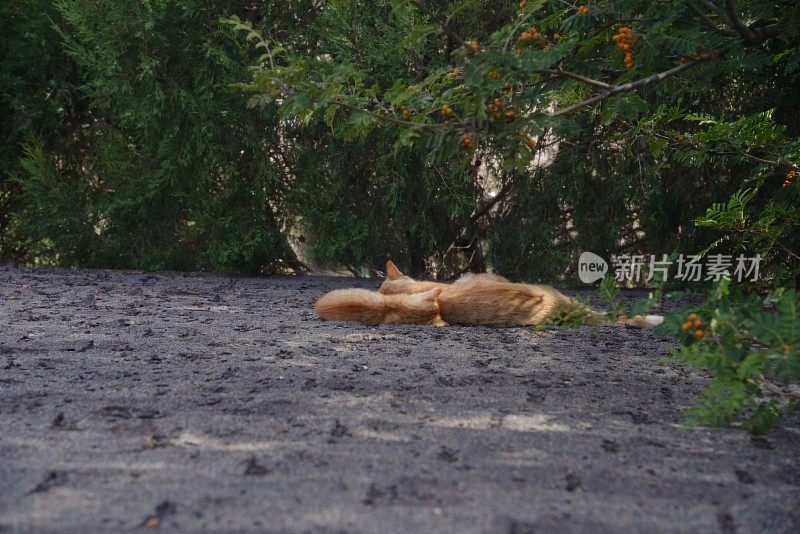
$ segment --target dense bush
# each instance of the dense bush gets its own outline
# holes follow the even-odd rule
[[[3,4],[3,8],[32,28],[21,29],[15,41],[20,53],[10,54],[2,82],[13,91],[3,103],[3,113],[11,115],[11,130],[4,138],[5,225],[3,254],[27,261],[51,261],[65,265],[250,271],[276,269],[293,258],[284,236],[288,224],[276,208],[285,193],[286,169],[276,162],[280,143],[274,109],[247,110],[228,85],[245,74],[245,47],[217,26],[219,15],[250,6],[248,2],[136,2],[65,0]],[[36,73],[39,68],[51,69],[46,80]]]
[[[572,280],[575,255],[586,249],[600,254],[698,252],[716,244],[733,252],[765,252],[765,273],[790,284],[798,271],[797,187],[780,188],[791,162],[797,160],[797,13],[787,7],[759,1],[734,6],[753,34],[745,38],[723,12],[690,3],[595,2],[585,14],[556,1],[515,4],[386,1],[368,5],[359,1],[259,3],[236,1],[156,0],[144,3],[30,0],[4,3],[1,127],[0,257],[78,265],[260,272],[299,266],[290,244],[300,246],[311,263],[373,267],[388,253],[410,266],[411,273],[447,277],[465,269],[493,268],[522,279]],[[248,109],[233,84],[247,79],[246,66],[268,49],[249,47],[218,20],[232,14],[251,22],[269,50],[246,87],[254,107]],[[603,84],[623,86],[682,64],[686,70],[551,117],[554,112],[605,92]],[[634,65],[628,70],[613,35],[624,25],[632,29]],[[448,120],[440,111],[446,103],[454,113]],[[730,198],[745,198],[741,210]]]
[[[450,229],[436,234],[437,245],[426,251],[428,271],[445,275],[487,260],[502,272],[528,279],[556,277],[568,270],[577,252],[590,249],[603,255],[621,252],[698,252],[722,245],[730,253],[764,253],[767,274],[790,284],[798,272],[797,181],[782,189],[780,185],[798,158],[798,126],[791,118],[798,107],[798,14],[790,6],[758,1],[716,9],[687,2],[665,5],[632,1],[599,1],[580,11],[558,1],[521,2],[520,7],[479,2],[449,4],[396,0],[386,4],[385,16],[375,23],[385,41],[365,47],[349,35],[311,51],[293,46],[236,17],[228,22],[245,32],[263,55],[251,82],[241,87],[254,94],[251,103],[278,103],[284,117],[316,127],[326,124],[335,138],[372,140],[377,129],[395,137],[393,155],[423,150],[427,167],[462,164],[461,181],[471,181],[474,187],[453,193],[446,182],[436,184],[438,195],[464,206],[468,217],[452,214]],[[386,204],[381,175],[355,184],[358,192],[376,193],[371,205]],[[325,13],[335,21],[360,3],[343,1],[330,4]],[[374,46],[394,61],[386,63],[361,53]],[[435,214],[422,212],[411,221],[393,221],[410,226]],[[362,231],[349,236],[356,242],[367,242],[370,234]],[[748,204],[740,210],[732,202],[745,196]],[[487,175],[475,172],[479,163],[491,168]],[[730,224],[737,211],[745,223]],[[394,56],[386,52],[386,41],[395,47]],[[494,197],[475,195],[493,189]],[[407,70],[386,75],[393,67]],[[548,164],[530,166],[545,157]]]

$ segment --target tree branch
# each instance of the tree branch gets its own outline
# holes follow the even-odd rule
[[[746,44],[751,46],[759,43],[760,42],[754,32],[739,19],[735,11],[732,0],[725,0],[725,11],[728,19],[732,26],[742,38]]]
[[[613,86],[604,82],[586,77],[573,72],[565,71],[559,68],[555,69],[537,69],[533,71],[540,74],[546,74],[559,77],[564,77],[573,79],[589,85],[593,85],[607,90],[613,88]]]
[[[631,82],[617,86],[613,86],[608,90],[595,96],[563,109],[548,114],[548,116],[553,117],[564,115],[581,108],[606,99],[617,94],[628,92],[650,84],[660,82],[667,78],[671,77],[705,60],[698,58],[679,65],[668,70]]]
[[[468,220],[463,226],[446,250],[442,255],[442,261],[456,248],[459,241],[466,235],[467,229],[479,219],[485,215],[501,200],[506,197],[513,185],[513,180],[509,180],[493,198],[480,208],[475,210]]]
[[[718,11],[722,11],[722,9],[711,1],[709,0],[701,0],[707,7],[713,10]]]
[[[449,126],[443,124],[423,123],[417,123],[394,118],[390,116],[376,113],[341,102],[335,100],[335,105],[340,107],[371,116],[377,119],[400,125],[421,128],[449,128]]]
[[[705,27],[713,32],[721,36],[728,37],[734,37],[738,35],[735,31],[718,27],[707,15],[690,1],[687,4],[690,9],[699,17]]]
[[[428,9],[424,1],[425,0],[412,0],[412,3],[418,7],[422,13],[426,15],[438,25],[447,36],[462,46],[466,46],[466,41],[449,27],[446,21]]]
[[[771,38],[779,35],[779,24],[775,23],[760,27],[755,27],[751,26],[751,28],[757,36],[758,40],[757,44]]]

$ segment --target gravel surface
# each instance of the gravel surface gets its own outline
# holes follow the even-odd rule
[[[313,302],[326,291],[344,286],[377,287],[378,282],[322,277],[241,278],[192,274],[0,268],[0,531],[94,531],[148,527],[188,531],[208,530],[474,532],[796,532],[800,531],[800,422],[795,418],[765,438],[754,438],[740,429],[686,428],[681,414],[708,379],[699,372],[659,363],[672,343],[650,332],[607,326],[535,333],[525,328],[507,329],[325,323],[313,316]]]

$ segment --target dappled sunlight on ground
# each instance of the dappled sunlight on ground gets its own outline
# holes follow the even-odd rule
[[[168,530],[324,530],[338,528],[355,531],[551,531],[555,530],[716,531],[732,523],[742,531],[793,531],[800,521],[800,470],[795,452],[800,448],[800,426],[792,422],[765,438],[753,438],[739,429],[686,428],[682,414],[707,379],[700,373],[659,363],[672,342],[649,332],[612,327],[547,330],[382,325],[377,327],[319,321],[313,314],[313,302],[325,291],[351,284],[375,288],[378,283],[340,278],[243,278],[165,273],[15,269],[0,268],[0,314],[8,323],[0,335],[0,527],[24,530],[135,529],[154,517]]]

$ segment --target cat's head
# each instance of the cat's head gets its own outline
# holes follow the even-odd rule
[[[379,290],[383,294],[393,294],[408,293],[412,285],[417,282],[413,279],[404,275],[395,265],[391,260],[388,260],[386,264],[386,278]]]

